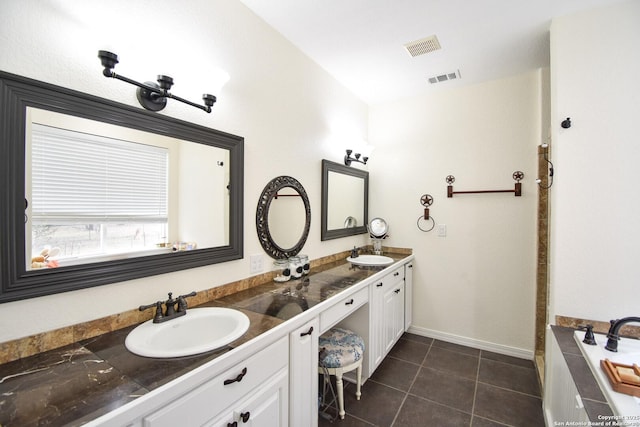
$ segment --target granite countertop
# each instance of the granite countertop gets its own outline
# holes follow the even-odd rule
[[[126,349],[124,343],[126,336],[136,325],[105,334],[56,349],[0,365],[0,427],[48,425],[55,426],[78,426],[118,408],[251,340],[309,308],[326,300],[384,269],[384,267],[354,267],[342,260],[314,268],[308,276],[282,283],[268,283],[200,305],[200,307],[213,306],[231,307],[243,311],[250,319],[250,328],[241,338],[218,350],[193,356],[169,359],[156,359],[137,356]],[[408,255],[390,255],[397,262]]]
[[[612,416],[614,415],[594,376],[585,359],[574,338],[575,329],[566,327],[552,325],[552,330],[560,348],[580,395],[589,419],[593,422],[601,422],[604,416]]]

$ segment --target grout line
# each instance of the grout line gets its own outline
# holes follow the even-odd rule
[[[427,351],[424,356],[422,361],[419,365],[415,375],[413,379],[409,385],[407,390],[401,403],[399,406],[397,411],[391,423],[392,427],[395,423],[408,397],[410,391],[413,386],[419,375],[423,365],[422,365],[425,361],[431,349],[433,344],[433,339],[428,346]],[[401,358],[397,360],[402,360]]]
[[[521,395],[530,397],[542,400],[542,397],[538,395],[535,395],[520,391],[505,387],[489,383],[482,381],[483,382],[479,381],[477,382],[485,385],[499,389],[510,392],[516,393]]]
[[[473,401],[471,410],[471,414],[470,427],[473,423],[473,420],[475,412],[475,409],[477,394],[479,379],[479,375],[482,358],[482,351],[481,349],[479,355],[478,360],[478,364],[474,389]]]

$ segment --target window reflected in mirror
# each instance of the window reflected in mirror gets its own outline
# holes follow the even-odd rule
[[[28,111],[26,149],[27,157],[25,197],[27,208],[25,212],[25,244],[27,269],[50,268],[202,248],[224,246],[229,243],[229,197],[227,187],[229,180],[229,151],[221,148],[191,143],[174,138],[116,126],[29,107]]]

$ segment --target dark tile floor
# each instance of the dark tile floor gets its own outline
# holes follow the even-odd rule
[[[514,426],[544,426],[541,396],[535,368],[533,362],[410,334],[404,334],[373,375],[362,388],[361,401],[355,399],[355,385],[348,382],[345,388],[345,419],[332,422],[319,418],[319,427],[335,426],[352,427],[388,426],[481,427]]]

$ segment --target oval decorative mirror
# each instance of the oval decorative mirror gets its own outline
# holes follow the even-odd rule
[[[295,255],[301,251],[307,239],[310,229],[311,213],[309,200],[306,191],[299,181],[289,176],[278,176],[270,181],[265,187],[259,199],[256,212],[256,225],[259,240],[264,250],[274,259],[284,259]]]

